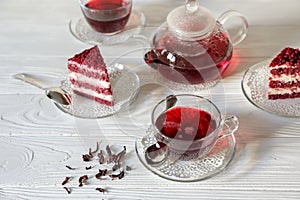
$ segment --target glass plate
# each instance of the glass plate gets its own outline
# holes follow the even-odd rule
[[[155,138],[151,134],[151,130],[147,130],[148,134],[145,136],[136,140],[135,148],[139,159],[146,168],[155,174],[163,178],[175,181],[183,182],[187,182],[198,181],[210,178],[216,175],[225,169],[232,161],[236,151],[236,140],[234,135],[232,134],[226,137],[220,138],[215,145],[208,155],[202,158],[185,161],[186,160],[179,160],[175,161],[171,158],[167,157],[165,161],[159,165],[149,165],[145,158],[145,149],[154,144]]]
[[[243,92],[246,97],[252,104],[261,109],[270,113],[282,116],[291,117],[300,117],[300,99],[287,99],[269,100],[267,94],[268,88],[269,68],[269,64],[272,60],[268,60],[261,62],[254,65],[247,70],[244,75],[241,84]]]
[[[119,112],[122,108],[126,107],[132,103],[137,97],[139,93],[140,82],[138,77],[136,73],[120,64],[116,63],[114,65],[107,68],[111,83],[114,100],[114,106],[108,106],[89,99],[76,94],[72,90],[68,81],[63,81],[61,87],[71,95],[72,99],[72,104],[68,106],[64,106],[59,104],[55,104],[58,108],[67,113],[73,116],[83,118],[100,118],[109,116]]]
[[[143,28],[144,28],[146,23],[146,19],[145,15],[141,12],[134,10],[133,10],[126,25],[124,30],[122,32],[112,35],[105,35],[101,33],[97,32],[91,28],[84,18],[70,20],[69,25],[69,29],[72,35],[79,40],[85,43],[94,44],[92,45],[100,44],[104,44],[108,45],[121,43],[124,42],[134,35],[139,34]]]

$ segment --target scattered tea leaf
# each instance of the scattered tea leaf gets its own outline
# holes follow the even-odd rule
[[[126,171],[131,171],[132,169],[130,166],[126,165]]]
[[[69,195],[71,193],[71,189],[67,187],[63,187],[67,192]]]
[[[76,168],[71,167],[67,165],[65,167],[69,169],[70,170],[75,170]]]
[[[122,171],[121,171],[118,177],[120,179],[122,179],[123,178],[125,174],[124,170]]]
[[[114,161],[114,160],[116,156],[117,155],[112,154],[109,144],[108,146],[107,144],[106,149],[108,156],[107,164],[109,164]]]
[[[79,177],[79,187],[82,187],[83,186],[83,182],[87,180],[88,178],[88,176],[86,175],[82,175],[84,176]]]
[[[113,171],[115,171],[119,169],[120,169],[121,165],[119,162],[117,163],[115,163],[112,168]]]
[[[100,180],[101,180],[101,177],[106,175],[107,171],[107,169],[102,170],[100,169],[99,168],[99,173],[96,174],[95,177]]]
[[[89,162],[92,157],[88,154],[84,154],[83,156],[82,154],[82,158],[84,162]]]
[[[118,174],[112,174],[108,176],[113,180],[117,178],[120,179],[122,179],[123,178],[125,174],[124,170],[123,170]]]
[[[68,181],[72,178],[68,177],[65,177],[64,182],[63,180],[62,185],[66,185],[64,184],[68,183]]]
[[[101,149],[99,153],[98,152],[99,164],[103,164],[105,162],[104,159],[103,151]]]
[[[90,152],[93,154],[95,153],[98,152],[99,148],[99,142],[96,142],[96,149],[93,151]]]
[[[116,161],[117,157],[114,153],[112,156],[111,154],[110,158],[109,156],[107,162],[109,164]]]
[[[105,191],[106,193],[106,190],[102,188],[99,188],[99,187],[94,190],[96,190],[103,193],[103,195]]]
[[[126,146],[122,147],[125,148],[119,153],[118,153],[115,159],[115,162],[119,163],[122,158],[126,153]]]
[[[108,146],[107,144],[106,149],[108,156],[112,156],[112,154],[109,144]]]
[[[91,157],[93,157],[92,151],[90,147],[89,149],[89,153],[87,154]]]
[[[122,166],[122,165],[121,161],[124,156],[126,153],[126,146],[123,146],[123,150],[121,151],[117,154],[113,154],[109,145],[107,145],[105,150],[100,150],[100,151],[97,155],[99,160],[99,164],[104,164],[105,162],[105,158],[104,151],[106,150],[108,156],[107,159],[107,164],[113,163],[114,164],[112,167],[112,171],[120,170]],[[92,150],[93,149],[89,148],[88,154],[81,155],[84,162],[92,161],[93,155],[99,151],[99,142],[97,142],[96,145],[96,150],[92,151]],[[125,170],[128,171],[132,170],[130,166],[127,165],[124,171],[124,167],[123,170],[118,174],[110,174],[109,176],[112,180],[117,179],[122,179],[125,175]],[[108,170],[106,169],[99,169],[99,173],[97,173],[94,177],[102,181],[101,177],[106,176]],[[82,187],[84,183],[88,180],[88,176],[86,175],[82,175],[84,176],[79,177],[78,181],[79,183],[79,187]],[[66,184],[70,181],[71,177],[66,177],[62,183],[62,186]],[[96,190],[103,193],[106,192],[106,189],[98,187]],[[68,193],[69,194],[71,193],[71,189],[67,187],[63,187]],[[74,170],[77,168],[74,168],[68,165],[64,166],[70,170]],[[84,169],[89,170],[93,168],[93,166],[88,166]]]

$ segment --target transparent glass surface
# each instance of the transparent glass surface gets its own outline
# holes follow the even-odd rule
[[[129,69],[125,67],[120,68],[119,65],[114,65],[107,68],[109,74],[110,80],[112,87],[112,91],[114,99],[114,106],[108,106],[97,102],[87,98],[81,96],[74,93],[70,86],[68,81],[63,81],[61,87],[71,95],[72,99],[72,105],[66,106],[56,104],[57,107],[63,111],[71,115],[76,117],[87,118],[97,118],[106,117],[114,114],[120,111],[121,109],[126,107],[136,99],[139,93],[140,82],[138,77],[136,73]]]
[[[77,39],[85,43],[92,44],[100,44],[109,45],[122,43],[126,41],[133,36],[140,33],[144,28],[146,23],[146,19],[144,14],[138,11],[134,10],[133,10],[130,16],[126,25],[122,31],[116,34],[112,35],[103,34],[94,30],[87,22],[84,17],[79,18],[70,20],[69,25],[69,29],[72,35]]]
[[[269,100],[267,95],[269,80],[269,64],[272,60],[268,60],[261,62],[254,65],[247,70],[244,75],[241,84],[243,92],[246,98],[255,106],[267,112],[277,115],[289,117],[300,117],[300,99],[287,99]]]
[[[223,137],[217,141],[210,153],[203,157],[198,159],[186,160],[174,160],[175,155],[173,156],[171,151],[169,156],[167,156],[164,162],[159,165],[151,165],[146,161],[145,156],[145,150],[156,142],[156,140],[151,131],[152,129],[150,128],[147,133],[148,134],[144,137],[136,139],[135,149],[139,159],[146,168],[155,174],[163,178],[175,181],[184,182],[198,181],[210,178],[218,174],[228,167],[230,163],[234,157],[236,150],[236,143],[235,136],[232,134],[227,137]]]

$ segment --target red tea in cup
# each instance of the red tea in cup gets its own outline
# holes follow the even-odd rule
[[[160,132],[164,135],[170,138],[181,140],[190,141],[202,139],[211,133],[216,129],[216,122],[211,115],[207,112],[201,109],[190,107],[174,107],[160,114],[156,120],[155,125]]]
[[[188,160],[200,157],[207,154],[217,139],[215,131],[217,128],[217,123],[211,114],[204,110],[199,108],[191,107],[184,107],[178,106],[167,110],[158,116],[155,122],[155,126],[159,133],[155,135],[157,140],[168,145],[170,150],[170,154],[177,159],[184,160]],[[211,133],[213,136],[209,137]]]
[[[95,31],[100,32],[104,34],[114,34],[119,32],[123,30],[128,21],[129,17],[131,13],[132,4],[131,0],[81,0],[81,5],[82,11],[86,20],[89,24]]]
[[[172,95],[160,101],[153,109],[151,118],[153,131],[153,135],[158,144],[165,144],[168,149],[168,154],[169,158],[181,160],[187,160],[203,158],[211,151],[218,139],[232,134],[238,127],[238,121],[236,117],[231,115],[223,115],[215,104],[209,100],[201,96],[185,94],[180,94],[178,95]]]

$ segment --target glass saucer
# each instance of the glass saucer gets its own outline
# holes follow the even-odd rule
[[[261,62],[254,65],[247,70],[244,75],[241,84],[242,90],[246,98],[255,106],[267,112],[278,115],[288,117],[300,117],[300,99],[287,99],[269,100],[267,94],[268,88],[269,68],[269,64],[272,60],[267,60],[262,62]]]
[[[145,158],[145,150],[150,146],[156,143],[156,139],[151,135],[151,131],[147,130],[148,134],[145,136],[136,140],[135,147],[137,155],[139,159],[146,168],[155,174],[163,178],[175,181],[183,182],[187,182],[198,181],[210,178],[216,175],[225,169],[230,163],[232,161],[236,151],[236,140],[234,135],[232,134],[226,137],[220,138],[207,156],[202,158],[185,161],[186,160],[178,160],[174,161],[171,155],[166,158],[164,162],[159,165],[152,165],[148,164]]]
[[[141,12],[134,10],[133,10],[126,25],[124,30],[122,32],[112,35],[107,35],[97,32],[91,28],[89,24],[86,21],[84,17],[83,18],[70,20],[69,25],[69,29],[72,35],[79,40],[85,43],[91,44],[93,45],[102,44],[109,45],[116,44],[124,42],[128,39],[134,35],[139,34],[143,28],[144,28],[146,23],[146,19],[145,15]]]
[[[121,64],[115,63],[116,64],[107,68],[109,74],[114,100],[114,106],[108,106],[89,99],[76,94],[72,90],[68,81],[63,81],[61,87],[71,95],[72,99],[72,104],[68,106],[61,105],[59,104],[55,104],[58,108],[67,113],[73,116],[83,118],[100,118],[109,116],[114,114],[118,112],[132,103],[137,97],[139,93],[140,82],[139,78],[136,73],[129,69],[125,67]]]

